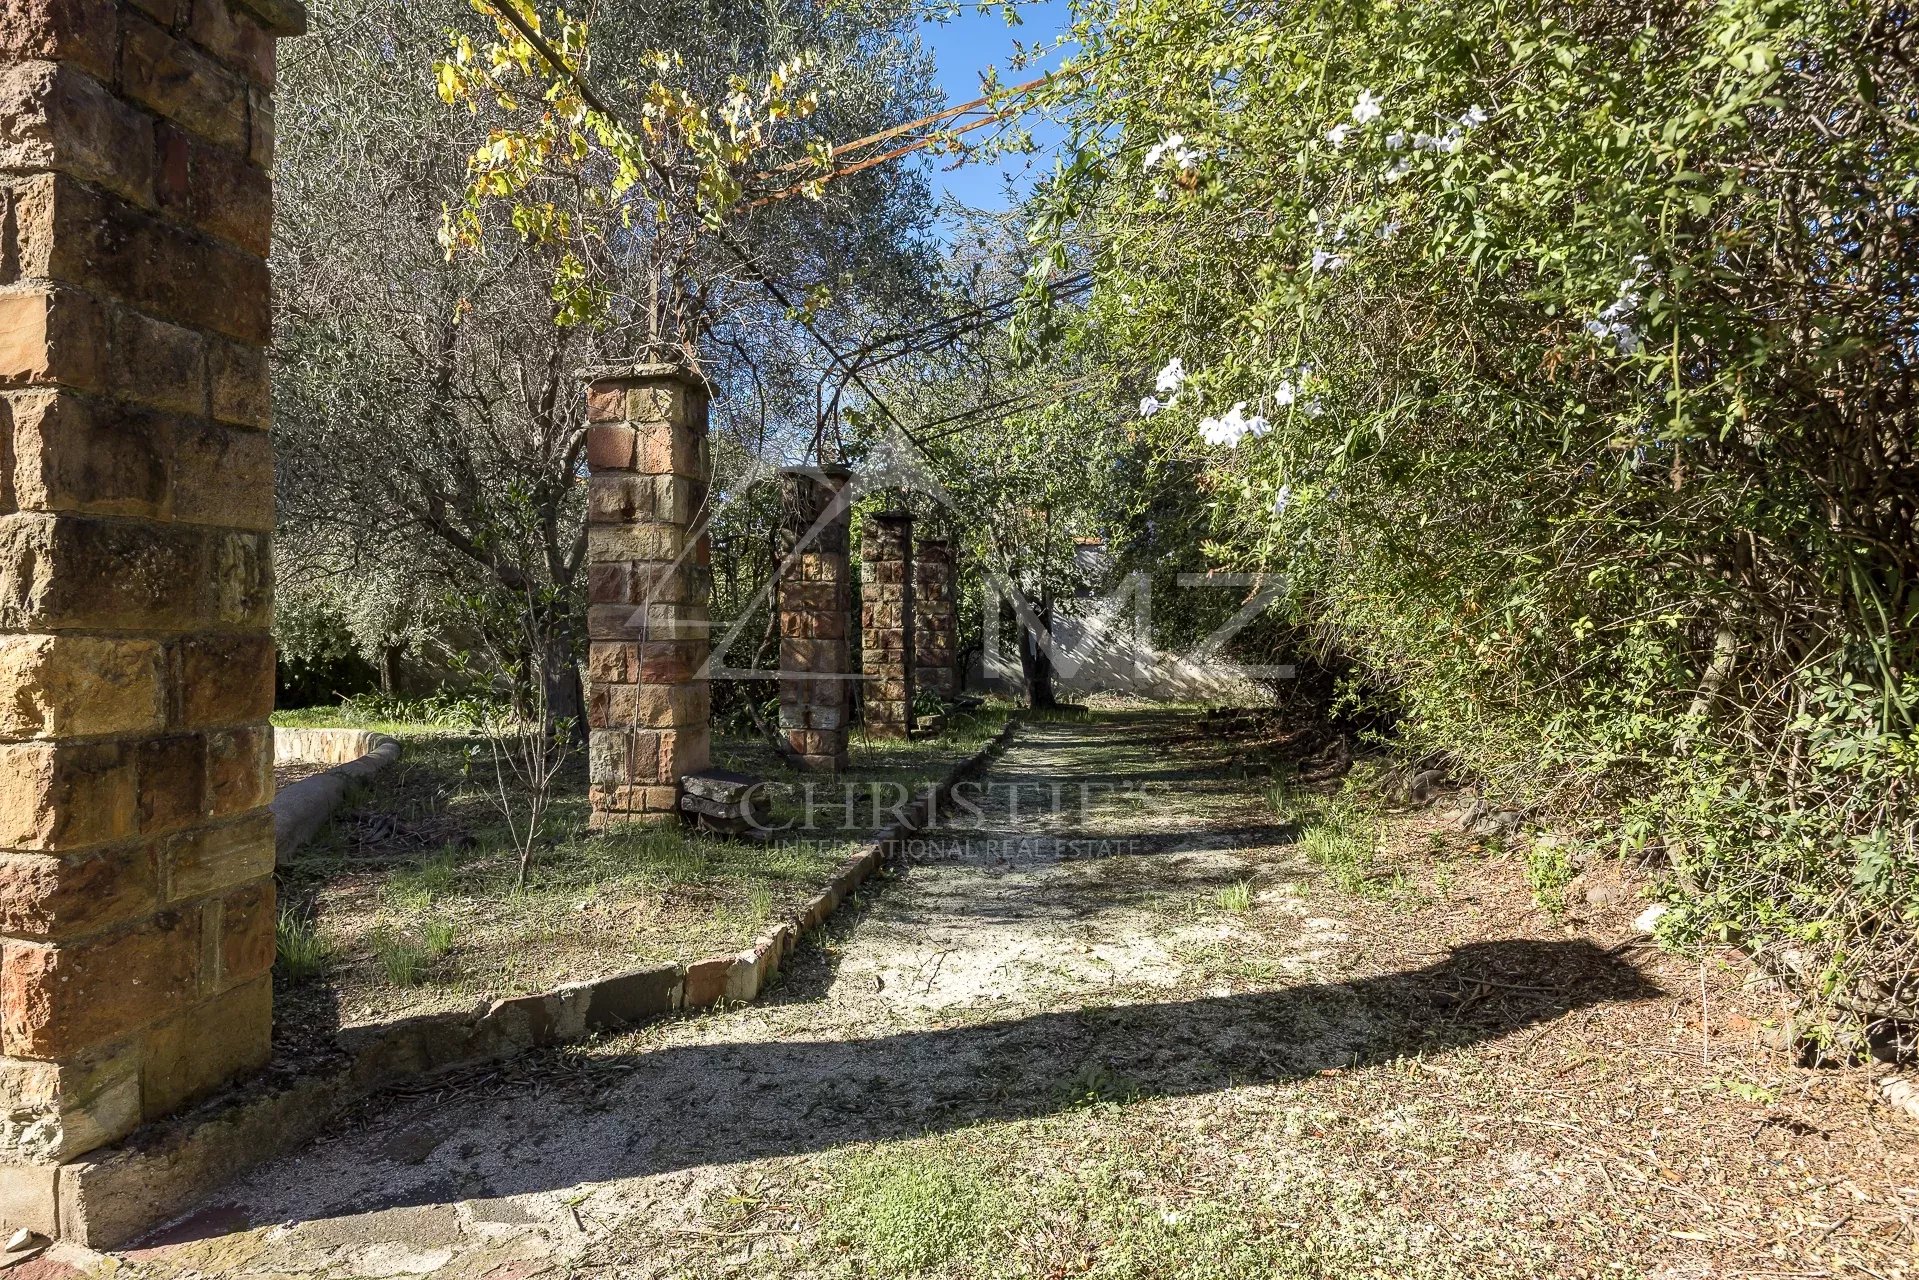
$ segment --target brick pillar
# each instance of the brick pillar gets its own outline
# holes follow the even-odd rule
[[[916,690],[950,700],[957,691],[955,668],[957,649],[957,612],[955,571],[951,546],[944,540],[925,540],[916,544],[913,580],[915,673]]]
[[[852,472],[841,466],[784,469],[780,476],[782,513],[777,607],[781,639],[780,721],[799,768],[809,771],[840,772],[848,766],[848,722],[852,685],[848,485]]]
[[[864,693],[864,718],[867,731],[874,738],[909,738],[913,727],[914,671],[913,516],[905,511],[877,515],[867,520],[862,545],[862,605]]]
[[[62,1164],[263,1064],[269,1055],[275,927],[272,742],[271,533],[274,523],[269,387],[272,94],[276,37],[298,33],[305,15],[291,0],[8,0],[0,25],[0,459],[0,1220],[51,1234],[85,1234],[80,1213],[66,1212]]]
[[[663,822],[678,816],[680,777],[707,768],[710,761],[710,686],[701,674],[710,653],[708,538],[693,531],[702,519],[710,476],[706,388],[699,378],[674,364],[644,364],[589,371],[588,379],[588,703],[591,819],[596,829],[631,821]]]

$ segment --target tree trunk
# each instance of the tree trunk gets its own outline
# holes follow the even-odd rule
[[[388,699],[396,698],[399,693],[401,678],[400,662],[404,652],[404,645],[390,642],[382,645],[379,658],[379,681],[381,694]]]
[[[1022,628],[1020,635],[1020,657],[1030,708],[1051,708],[1057,705],[1054,687],[1054,668],[1049,654],[1032,629]],[[1050,637],[1053,620],[1053,611],[1050,598],[1044,598],[1038,611],[1040,623]]]
[[[578,665],[574,660],[570,645],[563,637],[550,637],[546,640],[540,664],[545,696],[545,723],[549,733],[557,732],[562,722],[567,722],[570,738],[577,744],[585,743],[587,732],[583,690]]]

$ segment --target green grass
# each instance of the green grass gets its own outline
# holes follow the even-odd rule
[[[576,753],[560,778],[546,832],[523,887],[515,885],[516,857],[506,825],[490,798],[493,773],[481,740],[469,732],[400,727],[402,761],[370,780],[329,832],[280,867],[283,896],[302,907],[335,953],[332,980],[361,1005],[446,1006],[478,994],[514,995],[630,967],[736,951],[772,924],[796,912],[822,888],[833,868],[871,839],[871,804],[864,789],[875,783],[916,790],[983,746],[1006,722],[1004,708],[955,715],[942,737],[907,743],[854,744],[854,770],[838,783],[814,779],[816,828],[762,845],[723,840],[676,826],[589,831],[585,757]],[[807,780],[791,773],[763,742],[723,738],[715,740],[715,764],[768,778],[775,826],[803,819]],[[434,941],[438,929],[450,929],[461,940],[456,958]],[[845,782],[860,790],[850,820],[836,788]]]
[[[912,1275],[989,1255],[996,1238],[1004,1235],[1016,1212],[1011,1188],[992,1168],[937,1143],[912,1146],[875,1148],[851,1155],[837,1171],[837,1193],[823,1220],[823,1236],[866,1260],[874,1274],[892,1276]]]
[[[1228,912],[1241,913],[1249,911],[1253,904],[1253,888],[1250,879],[1239,881],[1221,888],[1216,895],[1220,907]]]
[[[319,935],[311,916],[283,908],[279,913],[276,924],[276,960],[286,981],[292,984],[305,982],[327,971],[331,958],[331,946]]]
[[[978,1126],[942,1135],[846,1150],[823,1159],[823,1185],[807,1188],[806,1200],[819,1205],[818,1243],[805,1251],[822,1274],[867,1277],[1028,1278],[1067,1275],[1109,1280],[1346,1280],[1350,1277],[1418,1277],[1429,1280],[1556,1274],[1554,1244],[1572,1244],[1578,1232],[1528,1221],[1518,1193],[1494,1192],[1471,1214],[1455,1215],[1445,1235],[1421,1229],[1421,1218],[1356,1157],[1375,1144],[1405,1150],[1407,1138],[1347,1123],[1339,1113],[1294,1126],[1242,1113],[1236,1125],[1175,1124],[1162,1102],[1072,1109],[1044,1120]]]
[[[388,982],[397,987],[412,987],[426,982],[443,963],[452,950],[456,935],[455,925],[445,920],[429,920],[422,923],[416,933],[406,933],[385,929],[376,930],[371,937],[372,950]]]

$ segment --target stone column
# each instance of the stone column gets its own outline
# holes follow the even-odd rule
[[[274,523],[269,384],[272,101],[276,37],[300,32],[305,15],[291,0],[9,0],[0,22],[0,522],[0,1221],[52,1234],[85,1235],[80,1213],[63,1211],[63,1164],[262,1065],[269,1055],[275,928],[272,742],[271,533]]]
[[[710,686],[702,673],[709,655],[709,546],[702,525],[710,475],[705,384],[677,364],[646,364],[588,371],[588,688],[591,823],[596,829],[630,821],[665,822],[678,816],[681,776],[707,768],[710,755]]]
[[[780,564],[777,584],[780,636],[780,723],[801,770],[837,773],[848,766],[848,722],[852,688],[848,483],[852,473],[842,466],[785,469],[780,474],[782,518],[779,546]]]
[[[914,673],[913,516],[905,511],[872,516],[866,523],[862,546],[862,606],[864,693],[864,720],[868,734],[874,738],[909,738],[913,727]]]
[[[925,540],[916,544],[913,583],[916,691],[933,694],[943,700],[952,698],[957,691],[955,668],[957,652],[957,612],[955,571],[951,546],[944,540]]]

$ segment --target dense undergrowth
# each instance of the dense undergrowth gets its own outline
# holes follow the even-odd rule
[[[1910,301],[1919,261],[1910,208],[1919,185],[1918,29],[1907,6],[1811,0],[1406,5],[1384,0],[1305,0],[1254,7],[1202,0],[1092,0],[1077,7],[1082,78],[1061,77],[1054,93],[1080,148],[1033,213],[1051,252],[1034,281],[1088,265],[1098,286],[1083,316],[1040,310],[1029,331],[1102,355],[1140,411],[1148,477],[1197,480],[1195,552],[1219,568],[1284,571],[1294,622],[1395,704],[1398,741],[1592,846],[1641,857],[1671,879],[1668,941],[1733,940],[1827,1008],[1867,1016],[1919,1010],[1919,753],[1915,629],[1919,606]]]

